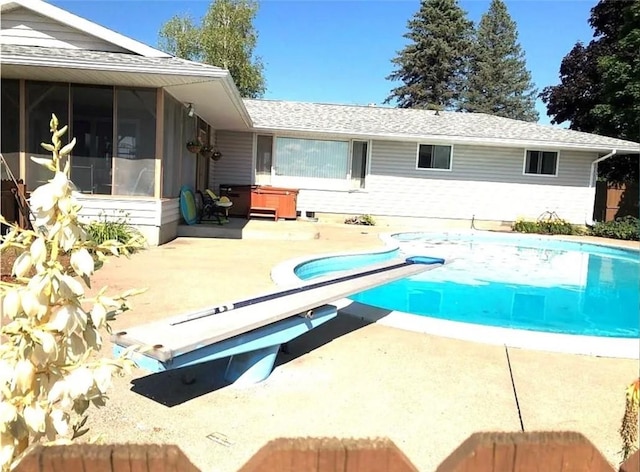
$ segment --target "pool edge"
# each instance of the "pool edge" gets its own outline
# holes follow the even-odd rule
[[[339,314],[356,317],[364,320],[399,329],[454,339],[490,345],[502,345],[513,348],[588,356],[633,359],[640,359],[640,338],[605,337],[556,333],[500,327],[454,321],[416,315],[404,312],[387,310],[357,302],[344,297],[333,304],[337,306]],[[492,234],[492,232],[477,230],[454,230],[450,231],[399,231],[379,234],[384,246],[377,250],[347,251],[311,256],[304,256],[282,262],[274,267],[271,272],[271,279],[278,285],[290,285],[302,281],[295,274],[295,268],[303,263],[329,257],[374,254],[381,254],[399,249],[399,243],[393,239],[393,235],[412,233],[449,235]],[[623,250],[640,254],[640,251],[620,245],[597,243],[591,241],[579,242],[572,238],[536,234],[532,235],[517,233],[520,238],[563,240],[568,242]]]

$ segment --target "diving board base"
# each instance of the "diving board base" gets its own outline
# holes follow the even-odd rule
[[[280,348],[280,344],[257,350],[232,356],[229,358],[224,375],[225,380],[236,385],[243,385],[257,383],[266,379],[271,373],[278,353]]]
[[[228,358],[227,366],[224,375],[224,380],[235,385],[245,385],[263,381],[271,374],[281,344],[288,342],[337,316],[337,308],[332,305],[323,305],[307,313],[294,316],[285,319],[216,343],[203,346],[183,354],[176,354],[171,358],[165,361],[134,351],[130,356],[140,368],[153,372],[160,372],[185,367],[218,359]],[[114,357],[120,356],[126,348],[114,343],[113,348]]]

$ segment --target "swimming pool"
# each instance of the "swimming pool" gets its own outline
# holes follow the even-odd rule
[[[636,339],[640,334],[639,310],[640,268],[637,251],[529,235],[470,233],[400,233],[391,237],[399,248],[378,253],[338,256],[312,260],[295,266],[295,274],[303,280],[396,257],[418,254],[444,258],[450,262],[446,266],[360,293],[349,298],[358,302],[385,310],[462,323],[520,330],[573,335]]]

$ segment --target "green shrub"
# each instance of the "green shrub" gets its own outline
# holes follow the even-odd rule
[[[558,215],[554,212],[546,212],[536,221],[517,220],[512,226],[512,230],[516,232],[527,233],[533,233],[555,235],[578,235],[583,233],[582,229],[558,217]]]
[[[345,219],[344,223],[347,224],[358,225],[375,226],[375,221],[373,217],[368,214],[360,215]]]
[[[98,244],[101,244],[107,241],[116,241],[123,244],[127,244],[134,240],[138,241],[142,241],[143,237],[140,232],[129,224],[128,219],[128,215],[121,211],[121,216],[114,219],[110,219],[102,212],[101,218],[88,224],[86,227],[88,238]]]
[[[615,221],[605,222],[599,222],[590,228],[589,234],[593,236],[611,238],[625,240],[640,240],[640,219],[630,216],[616,219]]]

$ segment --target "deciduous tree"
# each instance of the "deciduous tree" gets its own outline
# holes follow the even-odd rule
[[[255,0],[213,0],[198,26],[189,15],[175,16],[162,26],[159,35],[160,48],[181,58],[199,61],[229,70],[242,96],[253,98],[257,98],[263,95],[265,90],[264,68],[261,59],[254,55],[258,35],[253,25],[258,6]]]
[[[563,60],[560,69],[560,85],[545,87],[540,96],[547,105],[547,113],[555,124],[570,121],[571,129],[640,142],[640,34],[640,0],[617,1],[613,0],[601,0],[591,11],[590,24],[594,29],[594,38],[586,47],[578,42]],[[638,181],[638,156],[619,156],[602,162],[598,169],[600,176],[614,182]]]

